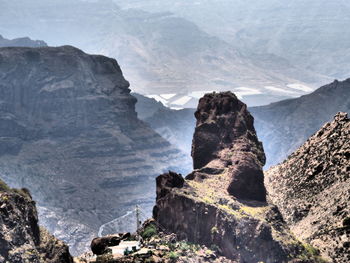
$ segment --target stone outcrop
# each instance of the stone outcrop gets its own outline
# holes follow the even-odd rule
[[[175,233],[181,239],[210,246],[214,245],[218,247],[222,255],[242,263],[252,263],[263,262],[267,263],[302,262],[317,262],[317,255],[311,255],[303,245],[289,231],[276,208],[265,203],[265,189],[263,185],[263,175],[261,171],[264,160],[264,154],[261,144],[257,139],[253,125],[253,119],[244,106],[232,93],[206,94],[201,100],[196,114],[197,120],[197,125],[193,141],[192,155],[194,159],[195,170],[184,179],[181,175],[171,172],[162,175],[157,178],[157,200],[153,212],[154,219],[168,231]],[[238,184],[237,191],[232,185]],[[243,190],[248,194],[243,196]]]
[[[278,207],[284,219],[290,226],[293,233],[305,242],[309,242],[315,247],[319,248],[323,256],[334,262],[341,263],[350,261],[350,193],[349,189],[350,181],[350,121],[346,113],[338,113],[332,122],[326,124],[282,163],[269,169],[265,175],[265,183],[270,201]]]
[[[90,246],[93,253],[97,255],[101,255],[105,253],[107,248],[112,246],[116,246],[120,244],[121,241],[126,239],[130,237],[131,236],[130,233],[126,233],[122,234],[118,234],[110,235],[102,237],[98,237],[93,239]]]
[[[195,131],[193,138],[192,151],[193,163],[194,169],[199,169],[204,167],[229,168],[227,175],[231,178],[228,187],[228,192],[238,198],[259,200],[264,202],[265,198],[265,191],[263,183],[263,176],[262,167],[265,163],[265,157],[262,145],[258,140],[253,124],[254,119],[247,110],[246,105],[237,99],[235,95],[230,92],[215,94],[217,93],[208,94],[201,98],[195,116],[197,120]]]
[[[11,189],[0,180],[0,262],[23,263],[27,262],[40,263],[73,263],[73,260],[69,253],[68,246],[50,234],[44,229],[39,227],[36,205],[27,189]]]
[[[73,254],[77,254],[86,249],[102,224],[107,223],[120,216],[138,204],[146,211],[151,211],[155,194],[154,177],[171,168],[192,166],[183,159],[183,154],[155,132],[146,124],[138,119],[135,110],[136,99],[130,95],[129,83],[124,79],[122,72],[116,60],[97,55],[89,55],[71,46],[62,47],[20,48],[0,48],[0,177],[13,187],[25,187],[29,189],[38,203],[40,221],[53,234],[68,243]],[[111,234],[105,229],[104,235]],[[133,230],[120,229],[121,232]]]

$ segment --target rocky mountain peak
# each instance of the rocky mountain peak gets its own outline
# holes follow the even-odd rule
[[[285,221],[290,225],[293,232],[303,240],[310,243],[321,250],[323,256],[334,262],[348,262],[350,259],[348,251],[350,244],[349,224],[350,218],[349,202],[350,198],[349,186],[350,182],[350,120],[346,113],[338,112],[332,122],[327,123],[282,163],[269,169],[265,174],[265,183],[268,193],[269,200],[278,207]]]
[[[211,168],[220,169],[228,169],[226,175],[228,179],[227,189],[229,193],[238,198],[259,200],[265,201],[265,190],[263,184],[263,176],[262,167],[265,162],[265,156],[261,142],[259,142],[253,125],[254,119],[248,111],[246,105],[242,102],[231,92],[205,94],[207,95],[200,99],[195,115],[197,122],[193,138],[192,151],[193,163],[195,169]]]

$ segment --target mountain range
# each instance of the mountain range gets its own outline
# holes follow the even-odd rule
[[[141,9],[123,9],[111,1],[85,1],[77,0],[51,1],[38,0],[32,1],[20,0],[10,1],[0,0],[0,32],[7,37],[29,36],[38,39],[44,39],[50,46],[73,45],[89,53],[106,55],[117,59],[123,68],[126,78],[135,84],[132,89],[136,92],[148,95],[154,95],[178,93],[185,96],[194,92],[200,93],[192,107],[196,106],[197,100],[206,92],[214,90],[220,91],[229,90],[234,92],[250,105],[263,105],[271,102],[304,94],[311,91],[320,84],[329,80],[328,76],[313,72],[274,55],[269,56],[247,54],[232,44],[237,41],[228,41],[205,30],[189,19],[176,14],[167,12],[145,11]],[[177,102],[179,107],[184,107],[181,102]]]
[[[133,0],[127,1],[115,0],[122,8],[138,8],[146,11],[161,12],[168,11],[195,23],[206,32],[225,41],[262,65],[267,62],[276,60],[283,64],[290,65],[334,79],[343,79],[348,78],[350,65],[349,52],[349,38],[348,30],[350,23],[348,15],[350,11],[350,3],[345,1],[309,0],[310,1],[295,0],[288,3],[274,0],[263,0],[258,2],[249,0],[203,0],[193,1],[179,0],[175,1],[163,0]],[[320,78],[321,82],[327,83]]]

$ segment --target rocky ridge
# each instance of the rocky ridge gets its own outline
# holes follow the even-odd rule
[[[350,249],[350,192],[349,188],[350,182],[350,120],[345,113],[338,113],[331,122],[327,123],[282,163],[269,169],[265,174],[265,183],[270,201],[277,206],[286,222],[290,227],[292,232],[305,242],[310,243],[321,251],[322,256],[336,263],[350,262]]]
[[[27,189],[12,189],[0,180],[0,262],[11,263],[23,263],[27,262],[36,263],[73,263],[73,260],[69,253],[68,246],[50,234],[43,228],[38,226],[38,217],[35,203]]]
[[[268,205],[265,201],[265,190],[263,182],[262,166],[265,160],[262,145],[257,139],[253,124],[253,118],[246,109],[246,105],[239,101],[233,93],[206,94],[201,100],[196,113],[197,124],[193,141],[192,153],[195,170],[184,179],[180,174],[170,172],[157,177],[157,198],[153,213],[155,220],[167,230],[176,234],[181,239],[209,246],[214,244],[220,249],[220,253],[228,258],[241,262],[253,263],[262,262],[270,263],[295,262],[321,262],[316,250],[310,250],[308,245],[300,242],[292,235],[275,207]]]
[[[56,236],[69,243],[72,253],[76,254],[84,250],[101,225],[114,219],[139,204],[146,210],[151,211],[155,194],[154,179],[160,172],[177,167],[190,166],[178,149],[172,146],[143,122],[138,119],[135,110],[136,99],[130,95],[129,83],[125,80],[117,61],[103,56],[87,54],[71,46],[64,47],[18,48],[0,48],[0,175],[11,187],[26,187],[31,191],[38,204],[41,222]]]

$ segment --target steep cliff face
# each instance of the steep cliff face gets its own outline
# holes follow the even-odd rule
[[[273,167],[265,173],[265,182],[268,192],[268,197],[279,209],[285,221],[290,225],[293,232],[303,240],[310,243],[321,250],[323,256],[334,262],[350,262],[350,249],[350,194],[349,190],[350,180],[350,121],[345,113],[338,113],[332,122],[326,124],[303,145],[278,166]]]
[[[58,240],[44,229],[38,227],[38,218],[35,203],[29,193],[26,189],[11,189],[0,180],[0,262],[22,263],[26,262],[41,263],[72,263],[73,261],[67,246],[63,242]]]
[[[23,186],[29,188],[38,202],[40,215],[43,223],[52,233],[68,242],[74,253],[82,250],[96,233],[101,225],[124,213],[137,203],[150,211],[153,204],[155,190],[153,184],[156,175],[169,168],[168,163],[175,167],[188,165],[180,153],[138,118],[134,108],[136,99],[130,95],[129,84],[124,78],[120,68],[115,60],[102,56],[88,55],[77,49],[69,46],[55,48],[0,48],[0,176],[12,186]]]
[[[197,125],[193,141],[192,155],[194,159],[195,170],[184,179],[178,174],[171,172],[162,175],[157,178],[157,201],[152,214],[159,224],[169,231],[176,233],[181,238],[186,239],[192,242],[218,246],[222,254],[227,257],[243,263],[271,262],[282,263],[294,259],[294,262],[316,262],[315,256],[307,253],[301,243],[292,236],[281,218],[277,209],[265,203],[265,189],[263,183],[262,165],[264,161],[264,154],[261,144],[257,139],[253,125],[253,119],[244,106],[232,93],[206,94],[201,100],[196,113]]]
[[[266,167],[277,164],[282,161],[290,154],[303,144],[307,139],[320,129],[325,122],[331,121],[332,117],[339,111],[346,112],[350,112],[350,79],[342,81],[337,81],[321,87],[315,91],[307,95],[294,99],[286,100],[278,102],[265,106],[249,108],[255,119],[255,126],[259,137],[263,143],[267,159]]]

